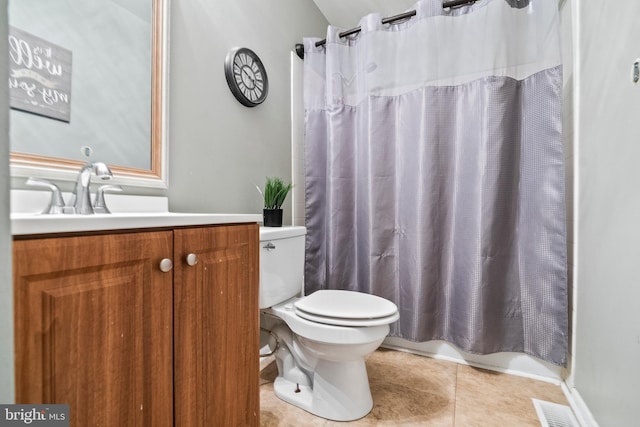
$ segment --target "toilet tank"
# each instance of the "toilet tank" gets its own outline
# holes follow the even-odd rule
[[[301,295],[303,291],[304,261],[306,228],[298,226],[290,227],[260,227],[260,271],[259,304],[260,309],[271,307],[295,296]]]

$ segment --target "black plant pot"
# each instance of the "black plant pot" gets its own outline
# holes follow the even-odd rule
[[[263,225],[267,227],[282,227],[282,221],[283,209],[263,209]]]

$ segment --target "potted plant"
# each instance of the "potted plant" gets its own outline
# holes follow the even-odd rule
[[[282,209],[281,207],[287,195],[292,188],[292,184],[285,184],[279,177],[267,177],[265,185],[264,191],[260,191],[263,196],[264,201],[263,216],[263,225],[269,227],[282,227]]]

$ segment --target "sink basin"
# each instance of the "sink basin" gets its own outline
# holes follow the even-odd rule
[[[148,213],[143,212],[125,213],[120,213],[85,215],[66,215],[62,214],[54,215],[16,213],[11,215],[12,235],[43,234],[125,229],[155,228],[184,226],[258,222],[262,220],[262,214],[219,214],[197,213],[154,212]]]

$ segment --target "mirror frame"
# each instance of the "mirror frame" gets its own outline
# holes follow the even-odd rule
[[[168,98],[167,72],[168,66],[169,0],[152,0],[152,75],[151,82],[152,86],[151,95],[151,169],[147,170],[113,165],[109,165],[114,175],[112,183],[140,187],[168,188]],[[11,172],[12,177],[34,177],[56,180],[75,181],[79,170],[86,162],[75,160],[15,152],[11,152],[10,158]]]

